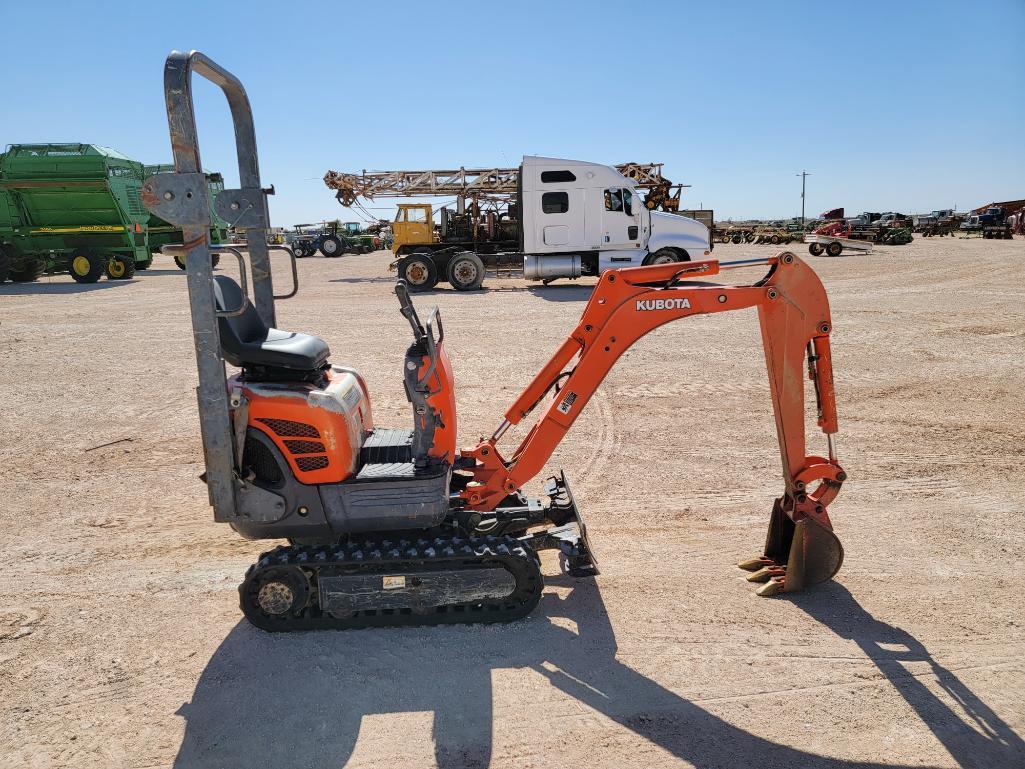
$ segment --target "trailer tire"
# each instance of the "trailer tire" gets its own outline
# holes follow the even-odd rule
[[[128,280],[134,277],[136,270],[136,264],[133,258],[129,256],[115,255],[108,260],[105,270],[108,279],[113,280]]]
[[[70,261],[68,272],[75,281],[84,284],[89,284],[97,282],[107,268],[108,260],[94,253],[85,251],[78,251],[73,253]]]
[[[824,251],[824,247],[819,243],[810,243],[808,248],[809,252],[812,256],[821,256]]]
[[[34,282],[45,273],[45,264],[44,260],[34,257],[27,257],[22,263],[20,267],[11,269],[9,274],[10,278],[13,282]]]
[[[186,265],[184,259],[179,255],[174,255],[174,261],[178,268],[183,271],[186,271]],[[214,268],[218,265],[220,258],[220,254],[213,254],[211,257],[211,267]]]
[[[327,258],[339,258],[345,251],[342,241],[337,236],[331,235],[327,235],[322,238],[320,242],[319,249],[323,256]]]
[[[439,278],[436,264],[429,253],[416,252],[401,259],[398,264],[398,273],[400,278],[406,281],[410,292],[421,292],[428,291],[436,287]]]
[[[10,256],[4,248],[0,245],[0,283],[6,282],[10,274],[11,260]]]
[[[480,290],[485,277],[485,268],[481,259],[474,252],[461,252],[452,257],[448,262],[447,271],[448,282],[457,290],[463,291]]]
[[[841,243],[835,241],[828,244],[825,248],[826,254],[831,257],[836,257],[840,255],[843,251],[843,247]]]

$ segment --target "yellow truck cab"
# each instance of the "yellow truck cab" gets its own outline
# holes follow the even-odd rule
[[[394,241],[392,245],[393,253],[398,254],[400,248],[405,245],[422,245],[434,243],[439,241],[434,232],[432,206],[428,204],[399,204],[395,219],[392,226]]]

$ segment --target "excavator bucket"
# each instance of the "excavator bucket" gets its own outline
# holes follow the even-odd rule
[[[766,583],[756,593],[761,596],[768,597],[784,592],[794,592],[832,578],[842,566],[844,552],[840,541],[830,528],[811,518],[805,518],[795,523],[782,507],[781,501],[777,499],[773,508],[763,556],[747,560],[738,564],[740,568],[753,572],[748,578],[749,581]]]

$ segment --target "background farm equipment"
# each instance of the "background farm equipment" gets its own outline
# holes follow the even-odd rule
[[[1013,238],[1012,226],[1005,208],[1001,206],[991,206],[980,211],[979,209],[960,224],[960,230],[964,237],[971,237],[974,233],[986,239],[1009,239]]]
[[[826,234],[817,232],[804,235],[804,242],[808,244],[809,253],[813,256],[820,256],[824,253],[832,257],[840,256],[844,250],[849,250],[864,253],[871,253],[872,245],[870,241],[849,238],[834,234]]]
[[[803,237],[803,232],[799,232],[791,231],[786,225],[776,225],[774,226],[760,226],[755,228],[753,232],[754,238],[753,242],[757,244],[766,244],[777,245],[788,244],[794,241],[800,242]]]
[[[152,259],[149,237],[150,214],[143,207],[138,194],[146,177],[143,165],[111,149],[93,144],[13,144],[0,158],[0,282],[8,278],[22,283],[37,280],[42,274],[66,271],[79,283],[94,283],[104,274],[113,280],[130,279],[137,269],[148,269]]]
[[[963,221],[963,217],[957,214],[951,209],[933,210],[929,215],[915,217],[913,221],[913,232],[918,233],[925,237],[933,237],[951,235],[955,234]]]
[[[766,244],[779,245],[802,241],[804,235],[811,227],[811,220],[802,226],[799,218],[787,221],[756,221],[722,225],[715,227],[713,233],[713,241],[719,243],[750,244]]]
[[[356,222],[346,222],[343,226],[346,240],[346,244],[352,248],[353,253],[369,253],[384,247],[382,238],[377,234],[370,232],[369,229],[364,230],[360,223]]]
[[[755,239],[755,230],[753,226],[747,225],[728,225],[727,227],[717,230],[717,238],[719,242],[724,243],[742,244],[743,243],[753,243]]]
[[[363,231],[360,224],[356,222],[342,223],[336,220],[312,224],[298,224],[294,226],[294,232],[291,236],[290,243],[297,258],[303,258],[313,256],[319,251],[325,258],[336,258],[349,253],[357,254],[368,253],[382,247],[382,241],[379,236]]]
[[[821,216],[828,221],[815,229],[812,234],[830,238],[854,241],[865,241],[882,245],[904,245],[913,241],[910,219],[904,215],[891,212],[885,214],[865,212],[856,217],[843,218],[843,207],[825,213]],[[805,242],[810,243],[814,242],[806,237]]]

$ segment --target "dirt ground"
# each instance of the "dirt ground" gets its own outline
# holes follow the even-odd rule
[[[827,283],[833,307],[833,347],[840,417],[839,456],[850,478],[830,510],[847,556],[837,580],[790,598],[757,599],[734,562],[758,552],[781,479],[760,342],[754,312],[692,318],[649,335],[620,361],[553,459],[552,470],[565,467],[590,526],[602,573],[594,582],[554,576],[536,613],[512,625],[268,635],[241,621],[236,584],[266,543],[247,542],[213,521],[206,499],[193,391],[196,379],[184,276],[163,256],[133,281],[80,286],[63,277],[0,287],[1,478],[0,530],[0,763],[1,767],[596,767],[1025,767],[1025,561],[1022,390],[1025,368],[1025,242],[946,239],[878,249],[872,256],[807,258]],[[434,292],[418,301],[441,306],[457,381],[463,444],[493,431],[506,407],[575,325],[594,280],[543,287],[489,278],[487,293]],[[398,311],[385,254],[300,261],[301,294],[278,307],[279,325],[328,338],[335,360],[359,367],[370,383],[377,424],[404,427],[410,420],[399,373],[410,331]],[[771,247],[725,245],[714,252],[723,260],[768,254]],[[824,439],[815,431],[810,448],[824,452]]]

